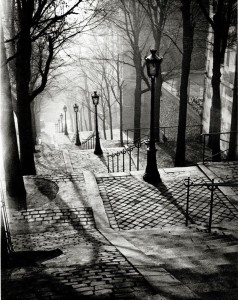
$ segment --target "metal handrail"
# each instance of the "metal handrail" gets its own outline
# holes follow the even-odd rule
[[[195,183],[191,182],[191,180],[189,176],[188,178],[184,180],[184,184],[187,188],[187,196],[186,207],[185,224],[186,228],[188,226],[189,214],[189,205],[190,187],[194,186],[201,187],[207,187],[210,191],[211,192],[209,216],[208,227],[208,231],[210,234],[211,230],[212,224],[213,208],[214,196],[214,191],[221,186],[228,186],[237,187],[238,185],[237,183],[231,182],[214,182],[214,179],[211,179],[211,182],[199,183]]]
[[[229,149],[225,149],[215,154],[208,156],[210,157],[205,158],[205,153],[206,141],[206,137],[214,136],[218,135],[229,134],[237,134],[238,132],[238,131],[232,131],[230,132],[226,132],[208,133],[202,133],[201,135],[203,146],[202,158],[203,164],[206,161],[212,161],[212,158],[217,156],[218,154],[222,154],[228,151],[229,151]],[[219,138],[220,141],[224,142],[229,144],[230,142],[230,141]],[[237,147],[238,147],[238,144],[234,145]]]
[[[122,172],[125,172],[125,155],[128,154],[129,162],[129,171],[131,171],[132,167],[132,161],[136,167],[137,171],[138,170],[140,169],[139,160],[139,150],[143,145],[147,145],[149,141],[147,138],[146,140],[140,141],[135,144],[129,145],[125,145],[123,149],[114,153],[108,154],[107,157],[108,173],[110,173],[110,169],[114,173],[116,168],[117,172],[121,171],[120,170],[120,164],[119,166],[120,159],[121,154],[122,156]],[[136,163],[133,161],[132,156],[132,152],[136,147],[137,149],[137,159]],[[111,159],[111,169],[110,166],[110,157]],[[116,162],[114,160],[115,156],[116,158]],[[116,163],[116,167],[115,168],[115,163]]]
[[[8,254],[12,254],[10,253],[14,252],[13,245],[11,239],[10,229],[9,224],[8,217],[7,213],[6,208],[3,191],[2,182],[1,183],[1,188],[0,186],[1,192],[1,218],[2,218],[1,222],[2,222],[1,226],[3,226],[4,230],[4,232],[6,240],[7,250]]]
[[[95,136],[96,136],[94,132],[89,136],[89,137],[81,142],[81,146],[84,146],[85,149],[93,149],[95,146]]]
[[[163,141],[168,141],[168,136],[166,136],[166,130],[171,129],[178,128],[178,126],[159,126],[161,127],[156,127],[153,129],[159,129],[159,130],[163,135]],[[129,143],[129,132],[134,132],[136,130],[149,130],[151,129],[147,127],[145,128],[130,128],[125,130],[127,138],[127,146]],[[200,128],[200,134],[198,135],[201,135],[203,126],[199,124],[195,124],[193,125],[187,125],[186,128],[196,128],[196,127]],[[132,142],[135,143],[139,141],[137,140],[135,141]],[[159,139],[157,139],[157,142],[159,142]],[[141,138],[138,139],[141,140]],[[149,133],[148,134],[149,136]]]

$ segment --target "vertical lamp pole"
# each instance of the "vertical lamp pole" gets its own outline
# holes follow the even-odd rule
[[[76,115],[76,138],[75,145],[80,146],[81,144],[79,136],[78,123],[78,115],[77,117],[78,111],[78,106],[76,103],[73,107]]]
[[[160,175],[158,171],[156,159],[156,152],[154,132],[154,106],[155,84],[155,79],[158,75],[159,74],[159,70],[162,59],[162,58],[157,56],[156,54],[156,50],[151,50],[151,55],[145,58],[147,69],[148,76],[151,78],[151,103],[150,126],[150,135],[149,146],[147,150],[147,164],[144,176],[143,177],[144,180],[152,184],[155,184],[161,182]]]
[[[55,123],[55,131],[57,134],[58,130],[58,123]]]
[[[100,141],[98,129],[98,125],[97,112],[97,106],[99,102],[99,96],[98,96],[96,91],[94,91],[94,94],[92,96],[92,100],[95,107],[95,126],[96,136],[96,140],[94,154],[98,155],[102,155],[103,153],[103,152],[100,145]]]
[[[58,134],[60,131],[60,119],[58,119]]]
[[[63,108],[63,109],[65,113],[65,121],[64,134],[67,135],[68,135],[67,127],[66,116],[67,108],[65,104]]]
[[[63,133],[63,114],[61,112],[60,116],[61,120],[61,131],[58,132],[61,132]]]

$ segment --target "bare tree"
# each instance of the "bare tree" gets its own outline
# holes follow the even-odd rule
[[[23,179],[21,169],[18,151],[16,132],[14,121],[13,109],[12,107],[11,92],[9,75],[8,71],[6,54],[4,44],[3,33],[1,29],[1,98],[0,96],[1,104],[1,145],[3,156],[3,160],[6,186],[6,190],[8,198],[8,205],[10,208],[21,209],[26,209],[26,193]]]
[[[85,25],[85,21],[82,17],[80,21],[78,16],[82,10],[79,9],[82,0],[74,0],[67,4],[61,1],[46,0],[30,1],[20,0],[16,2],[15,26],[16,30],[15,36],[8,40],[10,42],[14,41],[16,46],[14,55],[9,57],[9,61],[15,58],[16,74],[16,84],[17,112],[20,143],[20,156],[23,174],[35,174],[34,157],[33,159],[34,146],[32,142],[32,125],[30,104],[37,95],[42,92],[45,87],[47,82],[50,65],[56,52],[71,38],[80,32]],[[30,85],[32,77],[32,63],[33,54],[35,49],[42,50],[42,54],[37,61],[37,65],[39,69],[40,77],[34,90],[30,91]],[[92,23],[93,18],[98,14],[98,10],[92,13],[86,23]],[[37,43],[41,46],[37,48]]]
[[[180,96],[179,119],[177,139],[176,150],[175,162],[175,166],[185,166],[185,140],[186,130],[187,108],[188,95],[187,93],[188,83],[190,70],[190,66],[193,48],[194,24],[192,10],[192,0],[181,0],[181,6],[183,22],[183,47],[182,70],[181,75]]]
[[[204,15],[209,23],[213,33],[213,51],[212,86],[212,102],[210,114],[210,133],[218,133],[213,135],[209,142],[212,149],[212,153],[213,161],[220,161],[221,157],[220,148],[220,139],[219,132],[221,131],[221,97],[220,92],[221,70],[221,66],[224,61],[224,57],[227,46],[229,42],[234,42],[236,39],[237,15],[237,0],[217,0],[213,1],[209,7],[207,8],[202,0],[196,0],[200,7]]]

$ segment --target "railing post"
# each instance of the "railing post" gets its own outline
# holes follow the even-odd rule
[[[128,144],[128,129],[126,130],[127,134],[126,133],[127,136],[127,146]]]
[[[204,165],[205,157],[205,133],[203,136],[203,150],[202,159]]]
[[[120,153],[118,151],[117,153],[117,172],[119,172],[119,157]]]
[[[9,225],[7,213],[5,203],[4,201],[1,201],[1,228],[4,227],[4,233],[2,231],[1,234],[6,234],[5,235],[5,237],[6,245],[3,245],[7,247],[7,249],[1,249],[3,250],[7,250],[8,253],[6,254],[9,254],[14,251],[11,239],[11,237]]]
[[[108,173],[110,173],[109,158],[109,155],[107,156],[108,160]]]
[[[208,230],[209,234],[211,232],[212,220],[213,207],[214,191],[215,190],[214,183],[214,179],[212,179],[211,191],[211,195],[210,208],[209,223]]]
[[[123,148],[122,152],[123,156],[123,173],[125,170],[125,158],[124,155],[125,157],[125,152]]]
[[[188,177],[187,182],[187,196],[186,211],[186,220],[185,224],[187,228],[188,225],[189,211],[189,202],[190,186],[190,177]]]
[[[141,146],[138,142],[138,144],[137,147],[138,145],[137,152],[137,170],[139,170],[139,154],[140,150],[139,152]]]
[[[129,171],[131,171],[131,148],[128,149],[129,153],[128,151],[129,157]]]
[[[114,173],[114,155],[112,153],[112,170]]]

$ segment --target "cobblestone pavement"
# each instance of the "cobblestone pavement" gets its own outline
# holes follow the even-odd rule
[[[27,205],[28,209],[33,208],[51,209],[55,209],[64,207],[68,208],[75,207],[83,207],[85,204],[85,199],[87,195],[83,173],[73,173],[69,174],[51,174],[47,175],[27,176],[24,179],[25,184],[27,191]]]
[[[73,170],[73,172],[80,172],[83,170],[89,170],[97,173],[98,172],[107,173],[107,167],[106,156],[107,152],[100,156],[96,156],[94,153],[94,150],[89,150],[85,151],[69,151],[69,155]]]
[[[2,274],[2,283],[3,289],[2,293],[3,299],[126,299],[145,299],[151,295],[156,294],[153,290],[138,272],[120,253],[117,249],[113,246],[96,230],[89,230],[85,231],[66,231],[59,233],[56,232],[52,233],[47,232],[39,234],[19,235],[13,238],[13,242],[17,251],[23,251],[35,250],[31,254],[31,258],[21,259],[21,265],[14,268],[5,270]],[[57,247],[63,252],[60,256],[53,258],[46,257],[47,252]]]
[[[41,299],[45,300],[53,299],[148,299],[155,294],[155,290],[118,250],[96,229],[91,207],[87,207],[87,195],[83,173],[55,174],[28,176],[24,178],[27,191],[28,210],[18,212],[10,211],[10,225],[12,236],[12,241],[15,253],[12,258],[10,265],[2,270],[2,299]]]
[[[185,222],[187,192],[183,180],[175,180],[172,182],[164,182],[157,187],[150,186],[141,181],[139,181],[131,176],[114,176],[110,177],[97,177],[99,188],[112,228],[125,230],[129,229],[150,228],[167,225],[184,224]],[[203,224],[208,224],[210,207],[210,194],[206,187],[198,187],[190,189],[189,218],[190,223]],[[238,218],[238,211],[218,189],[214,193],[213,224],[218,223],[224,220],[232,220]],[[194,177],[192,180],[201,183],[207,182],[204,179]]]
[[[166,231],[166,226],[184,224],[186,191],[183,180],[189,176],[194,180],[206,181],[206,177],[195,168],[187,169],[191,172],[178,169],[161,169],[163,184],[156,188],[146,183],[141,179],[142,175],[108,175],[105,161],[108,153],[116,152],[114,148],[104,149],[104,156],[99,157],[93,154],[93,150],[83,151],[71,144],[70,139],[62,134],[55,136],[55,145],[41,144],[36,155],[38,176],[28,176],[24,178],[27,194],[28,211],[10,212],[10,223],[13,234],[12,239],[15,251],[10,267],[2,269],[2,299],[126,299],[164,299],[195,299],[196,295],[190,298],[192,291],[199,292],[198,274],[202,275],[206,267],[179,274],[179,269],[191,260],[182,258],[187,248],[195,246],[186,240],[192,238],[192,233],[187,235],[186,239],[179,239],[180,233],[166,240],[167,233],[158,231],[151,235],[145,230],[160,226]],[[88,194],[88,188],[94,186],[89,184],[83,172],[85,169],[106,175],[97,175],[98,187],[112,228],[123,230],[105,231],[96,229],[97,204],[91,207],[88,195],[98,195],[98,191]],[[197,190],[191,190],[192,199],[190,207],[190,223],[207,223],[209,195],[205,187]],[[214,223],[218,223],[223,220],[237,220],[237,212],[234,207],[220,191],[215,192]],[[237,258],[233,242],[223,239],[215,246],[224,245],[234,248],[226,248],[227,258],[231,266]],[[216,254],[217,263],[224,264],[225,272],[212,273],[218,276],[229,276],[228,263]],[[143,253],[155,260],[160,270],[154,269],[141,258]],[[235,270],[230,267],[232,280],[223,281],[229,288],[235,288]],[[197,265],[208,266],[212,259],[206,261],[205,257],[198,254]],[[121,243],[120,234],[132,242],[132,246]],[[161,270],[161,266],[165,266],[173,275]],[[213,300],[213,295],[208,295],[206,299]],[[201,237],[200,245],[206,240]],[[69,173],[68,162],[72,165]],[[172,230],[173,234],[177,230],[173,226]],[[150,249],[149,241],[153,244]],[[177,248],[176,252],[170,248]],[[140,271],[145,267],[145,272]]]
[[[60,150],[55,149],[55,147],[56,146],[43,143],[42,144],[37,146],[37,152],[35,155],[36,170],[37,174],[56,174],[54,173],[61,174],[65,174],[66,172],[66,166],[64,161],[63,152]]]

